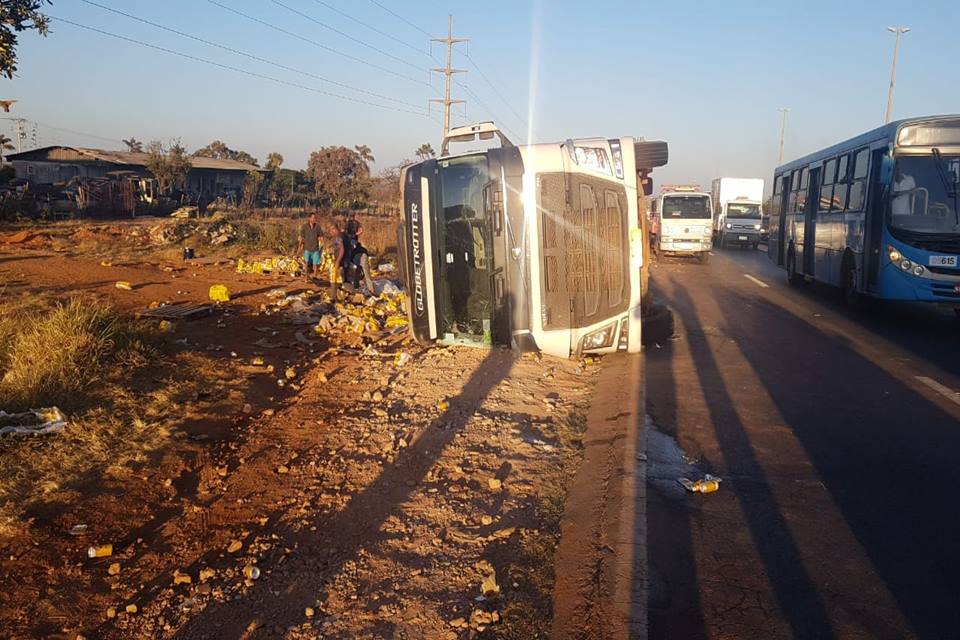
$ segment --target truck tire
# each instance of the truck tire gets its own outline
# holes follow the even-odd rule
[[[646,346],[665,343],[674,335],[674,318],[671,310],[667,307],[655,304],[651,306],[648,313],[642,316],[641,320],[642,324],[641,343]]]
[[[669,155],[667,142],[661,141],[645,141],[641,140],[634,143],[634,149],[636,165],[637,169],[651,169],[667,165]]]
[[[710,252],[708,251],[703,251],[698,254],[698,259],[701,264],[709,264]]]

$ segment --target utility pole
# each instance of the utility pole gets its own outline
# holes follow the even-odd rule
[[[791,109],[787,107],[782,107],[777,109],[782,113],[782,119],[779,143],[779,148],[778,165],[783,163],[785,130],[786,120],[787,114]]]
[[[895,43],[888,94],[885,116],[885,123],[891,122],[893,100],[896,76],[896,68],[899,48],[900,36],[910,31],[910,27],[888,27],[887,30],[895,34]]]
[[[448,15],[448,34],[446,38],[432,38],[432,42],[439,42],[446,43],[447,47],[447,60],[445,68],[433,68],[431,71],[444,73],[445,77],[445,90],[443,99],[431,99],[430,103],[442,103],[444,107],[443,136],[445,137],[450,128],[450,106],[453,104],[464,103],[464,100],[457,100],[451,99],[451,83],[452,75],[458,73],[465,73],[466,70],[452,68],[452,53],[454,44],[469,41],[465,38],[454,38],[452,34],[452,15]]]
[[[15,133],[17,147],[17,151],[19,154],[22,150],[22,143],[26,138],[26,133],[23,128],[26,120],[22,118],[15,118],[14,121],[16,129],[16,135]]]

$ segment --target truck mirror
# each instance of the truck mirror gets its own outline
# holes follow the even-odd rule
[[[647,178],[643,180],[643,192],[645,196],[651,196],[653,192],[653,184],[651,179]]]

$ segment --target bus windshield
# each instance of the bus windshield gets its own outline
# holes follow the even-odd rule
[[[943,156],[939,158],[931,156],[906,156],[897,159],[891,186],[890,207],[890,223],[893,228],[915,233],[960,233],[960,217],[958,213],[958,201],[960,185],[960,156]]]
[[[761,219],[760,205],[755,203],[740,203],[730,202],[727,206],[727,217],[741,219],[745,218],[750,219]]]
[[[708,219],[712,217],[709,204],[709,197],[702,195],[672,195],[663,197],[662,216],[665,219]]]

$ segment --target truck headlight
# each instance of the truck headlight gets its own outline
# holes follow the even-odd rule
[[[754,224],[753,228],[758,231],[761,230],[761,225],[759,224]]]
[[[704,237],[708,237],[712,235],[712,231],[710,227],[704,227],[703,229],[703,233]]]
[[[615,331],[616,323],[611,324],[587,334],[583,338],[581,342],[581,350],[584,351],[608,347],[612,345]]]
[[[732,229],[733,225],[730,223],[726,223],[725,227],[729,230]]]

